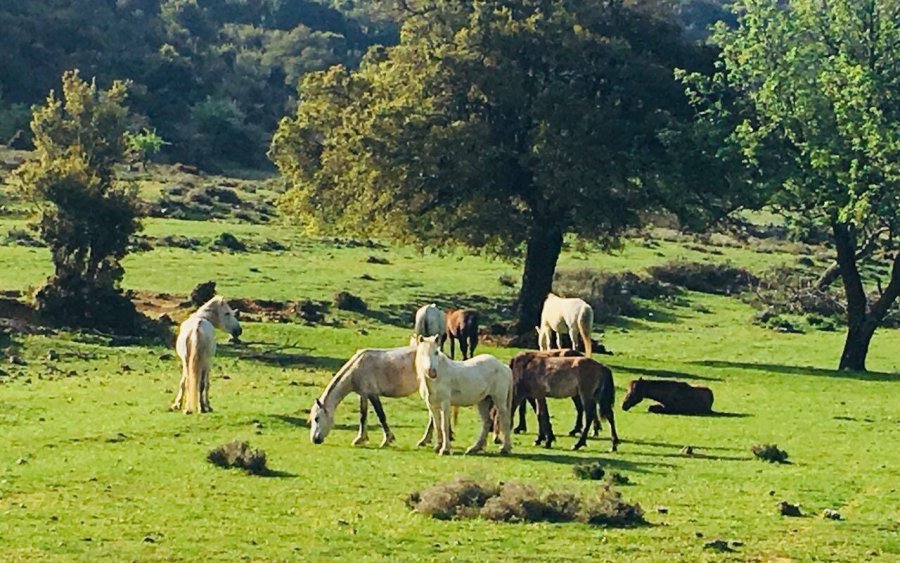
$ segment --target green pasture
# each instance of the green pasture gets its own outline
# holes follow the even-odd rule
[[[651,415],[644,404],[616,415],[622,446],[610,454],[607,429],[576,454],[566,434],[574,416],[569,400],[551,402],[558,443],[552,451],[531,445],[533,432],[515,437],[512,456],[460,454],[476,435],[476,414],[462,411],[453,456],[446,458],[415,448],[427,416],[418,396],[383,403],[398,440],[389,449],[378,449],[381,436],[374,413],[369,414],[369,445],[352,448],[358,414],[355,395],[339,408],[336,427],[323,446],[310,444],[305,412],[331,376],[356,348],[403,345],[417,305],[429,300],[487,308],[500,319],[516,292],[497,280],[503,274],[519,279],[519,264],[453,253],[423,255],[411,249],[354,247],[333,239],[307,239],[289,227],[147,219],[146,235],[176,234],[210,240],[227,230],[253,246],[269,237],[289,246],[284,252],[219,253],[160,248],[127,257],[127,288],[184,295],[198,282],[213,278],[227,297],[330,300],[335,291],[350,290],[369,302],[369,314],[331,312],[323,325],[245,322],[243,345],[221,344],[213,372],[211,398],[215,413],[196,417],[167,412],[181,370],[171,349],[161,346],[110,346],[103,336],[71,333],[14,337],[12,348],[27,364],[0,366],[0,422],[6,442],[0,453],[0,552],[5,560],[252,560],[564,560],[639,561],[710,560],[886,561],[900,558],[899,330],[877,332],[865,375],[834,372],[843,338],[842,332],[777,333],[751,324],[752,308],[738,299],[687,292],[670,305],[650,304],[644,316],[596,329],[614,355],[601,358],[613,368],[619,405],[628,380],[638,377],[670,377],[713,388],[720,417],[692,417]],[[619,488],[625,498],[645,508],[648,526],[624,529],[596,528],[581,524],[504,524],[481,521],[435,521],[410,512],[403,503],[408,492],[460,475],[589,493],[598,484],[573,478],[572,464],[597,460],[634,482]],[[789,252],[722,247],[716,255],[661,240],[658,247],[633,240],[615,255],[567,250],[560,267],[633,270],[676,259],[729,261],[756,271],[798,258]],[[47,250],[0,245],[0,290],[20,290],[36,286],[50,270]],[[204,461],[208,449],[237,437],[265,450],[275,477],[256,477],[217,468]],[[748,448],[757,442],[773,442],[790,453],[791,465],[773,465],[753,459]],[[703,549],[704,542],[719,538],[744,542],[728,554]],[[783,518],[775,507],[781,499],[800,504],[805,517]],[[478,350],[509,359],[517,350],[481,345]],[[23,222],[8,218],[0,221],[0,235]],[[825,508],[838,509],[843,521],[822,519]],[[389,265],[366,262],[372,254],[388,260]],[[693,458],[678,453],[684,445],[694,446]]]

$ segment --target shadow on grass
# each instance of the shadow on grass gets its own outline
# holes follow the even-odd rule
[[[643,368],[638,368],[623,366],[617,366],[617,370],[641,376],[694,380],[715,381],[721,381],[721,378],[701,376],[678,371]]]
[[[289,345],[285,346],[275,346],[263,347],[258,344],[272,344],[263,342],[248,342],[235,345],[220,346],[217,351],[224,357],[255,361],[272,366],[281,367],[295,367],[299,366],[320,368],[330,372],[335,372],[345,363],[346,359],[323,356],[315,356],[303,353],[290,352],[289,350],[298,350],[302,348]]]
[[[739,413],[727,412],[713,411],[709,413],[695,413],[691,414],[683,413],[655,412],[649,409],[655,405],[650,405],[646,411],[637,411],[651,414],[655,414],[667,417],[679,417],[702,418],[747,418],[755,416],[749,413]]]
[[[859,372],[824,369],[820,368],[761,363],[739,362],[715,360],[703,360],[690,362],[694,364],[717,368],[730,368],[770,372],[791,375],[807,375],[851,379],[862,381],[900,381],[900,374],[881,372]]]
[[[258,477],[269,478],[295,478],[298,476],[296,474],[284,471],[270,469],[266,469],[260,472],[251,474]]]
[[[685,444],[676,444],[663,442],[644,440],[621,440],[620,444],[633,444],[645,446],[664,448],[674,450],[680,450]],[[691,444],[692,447],[701,450],[726,451],[743,451],[743,449],[735,447],[695,445]]]
[[[626,460],[615,457],[607,451],[603,451],[604,456],[587,457],[551,450],[523,452],[521,446],[513,451],[509,457],[531,461],[545,462],[570,465],[581,464],[593,461],[598,461],[603,464],[605,468],[640,473],[651,473],[656,472],[649,468],[673,469],[677,465],[659,462],[645,463]],[[590,450],[580,450],[587,453],[595,453]]]
[[[712,455],[700,453],[694,453],[690,456],[678,453],[645,452],[647,453],[638,453],[634,455],[667,458],[692,459],[703,459],[717,461],[752,461],[753,458],[746,456],[720,455]]]

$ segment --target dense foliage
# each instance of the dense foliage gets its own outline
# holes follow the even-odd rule
[[[0,142],[4,142],[18,129],[27,129],[27,105],[39,102],[56,83],[64,70],[78,68],[84,76],[96,76],[101,84],[109,84],[115,79],[131,79],[131,110],[146,117],[172,145],[166,148],[173,158],[210,166],[226,162],[255,167],[265,163],[265,146],[278,118],[290,107],[299,77],[310,70],[319,70],[338,63],[353,65],[370,44],[392,42],[395,27],[387,11],[368,2],[341,1],[342,11],[310,0],[133,0],[103,1],[92,0],[27,2],[0,0],[0,34],[4,38],[0,55]]]
[[[438,1],[424,5],[422,14],[405,20],[398,47],[370,50],[357,72],[340,67],[306,76],[301,87],[301,102],[295,118],[284,120],[273,141],[272,157],[292,187],[285,206],[309,226],[368,233],[432,248],[458,244],[504,256],[526,254],[517,333],[532,333],[567,232],[603,246],[615,245],[626,228],[642,223],[645,210],[663,208],[693,213],[717,205],[721,179],[692,175],[703,156],[690,155],[690,167],[680,166],[676,157],[688,131],[681,123],[690,120],[689,105],[672,72],[677,67],[697,67],[705,62],[703,50],[685,41],[665,3],[589,3],[560,0],[492,0],[466,4]]]
[[[871,337],[900,293],[900,255],[896,241],[900,223],[900,47],[900,2],[896,0],[833,0],[824,3],[817,0],[743,0],[735,3],[740,10],[739,27],[732,30],[721,26],[713,39],[721,46],[720,71],[710,77],[688,77],[703,122],[725,125],[729,155],[736,148],[759,193],[770,194],[770,201],[801,224],[830,230],[836,250],[836,264],[846,295],[849,332],[839,367],[863,371]],[[874,294],[866,295],[858,262],[877,255],[894,265],[885,283]]]
[[[51,92],[44,106],[36,107],[31,124],[37,156],[17,169],[16,178],[21,188],[39,209],[38,232],[51,251],[55,272],[35,296],[37,309],[51,319],[70,325],[133,332],[138,318],[131,302],[122,295],[118,287],[124,273],[120,260],[125,256],[130,237],[140,228],[138,202],[135,192],[116,180],[113,167],[124,159],[127,148],[126,137],[128,111],[125,105],[127,85],[117,81],[105,92],[99,91],[95,84],[84,82],[75,71],[63,75],[62,98]]]
[[[84,76],[97,77],[102,86],[120,78],[133,81],[129,105],[134,113],[144,116],[171,145],[163,147],[169,158],[214,168],[222,165],[265,166],[264,152],[278,118],[292,109],[299,79],[306,73],[338,64],[353,68],[370,45],[397,43],[398,22],[408,15],[395,0],[53,0],[40,1],[0,0],[0,35],[4,40],[0,55],[0,143],[6,142],[19,130],[28,131],[29,105],[40,102],[65,70],[79,68]],[[682,21],[693,37],[702,37],[709,22],[728,16],[720,8],[724,0],[681,0],[678,4]]]

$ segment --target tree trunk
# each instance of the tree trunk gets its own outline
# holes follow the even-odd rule
[[[522,282],[517,305],[517,321],[513,331],[517,335],[523,335],[534,332],[539,323],[544,300],[552,288],[553,277],[562,247],[563,237],[562,229],[555,226],[548,226],[537,220],[527,243],[526,255]]]
[[[848,333],[838,369],[845,370],[866,371],[865,362],[872,336],[893,304],[900,295],[900,252],[895,253],[890,282],[887,287],[870,307],[864,290],[860,274],[857,266],[856,233],[852,225],[834,222],[833,226],[838,262],[847,300]]]

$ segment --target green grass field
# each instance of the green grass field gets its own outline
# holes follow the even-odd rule
[[[619,453],[610,454],[607,430],[579,453],[569,450],[575,439],[565,437],[574,417],[570,401],[551,402],[558,442],[552,451],[531,445],[533,433],[515,437],[513,455],[459,455],[476,434],[476,414],[468,408],[461,413],[455,454],[447,459],[414,447],[428,417],[418,396],[384,402],[398,442],[379,450],[380,429],[370,413],[370,444],[354,449],[358,405],[353,395],[339,408],[336,427],[323,445],[311,445],[305,413],[333,373],[357,348],[402,346],[408,336],[415,308],[425,301],[495,306],[497,317],[515,293],[497,280],[503,273],[518,278],[520,265],[460,254],[422,255],[404,248],[374,249],[305,238],[289,227],[154,219],[145,222],[148,235],[179,234],[209,240],[226,230],[253,244],[270,237],[289,246],[284,252],[202,253],[163,247],[128,257],[125,286],[143,291],[185,294],[198,282],[213,278],[227,297],[330,300],[335,291],[350,290],[369,302],[370,314],[332,313],[325,324],[313,327],[291,323],[244,323],[244,345],[220,344],[211,387],[212,414],[193,417],[167,411],[181,370],[172,351],[160,346],[109,346],[103,337],[72,333],[14,337],[13,350],[28,363],[0,367],[0,421],[6,441],[0,453],[0,552],[5,560],[313,560],[351,558],[358,560],[593,560],[615,561],[824,560],[829,561],[900,560],[900,456],[897,401],[900,378],[900,330],[879,330],[872,345],[868,375],[834,372],[843,339],[841,331],[780,334],[751,324],[752,308],[738,299],[688,292],[673,305],[652,304],[649,314],[605,327],[603,342],[616,354],[602,358],[614,369],[619,405],[628,380],[638,377],[672,377],[713,388],[717,417],[658,416],[646,412],[646,402],[629,412],[616,411],[621,444]],[[504,524],[481,521],[436,521],[410,512],[403,504],[408,492],[460,475],[589,493],[598,484],[574,479],[572,464],[596,460],[634,482],[619,488],[626,499],[644,506],[649,526],[609,530],[580,524]],[[730,248],[715,256],[670,241],[649,249],[633,241],[617,254],[567,252],[560,267],[632,270],[675,259],[730,261],[756,271],[797,259],[792,253]],[[38,285],[50,269],[47,250],[0,245],[0,290],[23,290]],[[204,460],[208,449],[237,437],[265,450],[276,476],[256,477],[217,468]],[[757,442],[773,442],[790,453],[791,465],[774,465],[755,460],[748,449]],[[703,549],[703,543],[718,538],[744,542],[728,554]],[[800,504],[805,517],[783,518],[775,507],[781,499]],[[22,217],[0,219],[0,235],[23,224]],[[509,359],[517,350],[482,346],[478,350]],[[826,507],[839,510],[844,520],[830,521],[820,516]],[[385,265],[365,262],[373,253],[390,261]],[[691,444],[698,455],[685,458],[678,450]]]

